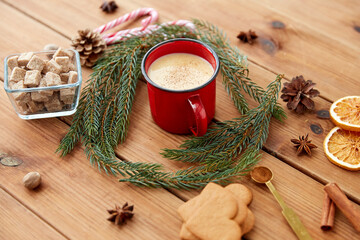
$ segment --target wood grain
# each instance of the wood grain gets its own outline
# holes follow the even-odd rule
[[[293,112],[287,111],[288,118],[284,124],[274,121],[271,126],[269,138],[265,147],[280,158],[324,183],[332,181],[335,181],[344,186],[344,190],[355,200],[360,204],[360,186],[354,186],[351,184],[354,180],[360,180],[359,174],[341,169],[329,162],[323,153],[322,144],[323,140],[333,125],[329,120],[322,120],[316,117],[316,111],[312,113],[299,116]],[[159,149],[167,147],[176,146],[171,140],[164,147],[161,141],[152,141],[151,136],[160,129],[154,124],[155,128],[150,128],[150,135],[141,134],[138,141],[129,133],[128,139],[124,146],[127,150],[122,150],[121,145],[117,152],[127,159],[131,159],[143,149],[148,149],[145,161],[156,158],[161,156],[157,152],[147,146],[151,145]],[[80,18],[78,24],[87,24],[95,26],[101,24],[101,21],[106,21],[110,18],[107,14],[103,20],[103,13],[99,12],[94,4],[87,5],[79,1],[79,5],[73,7],[67,5],[63,2],[59,2],[67,10],[64,15],[59,16],[66,22],[72,13],[80,8],[86,9],[94,15],[89,19],[87,14]],[[217,111],[215,118],[222,121],[240,116],[220,84],[218,84]],[[314,142],[320,148],[315,150],[312,158],[305,156],[298,157],[295,153],[295,149],[290,142],[290,138],[295,138],[309,133]],[[40,11],[46,11],[42,8],[50,8],[53,3],[45,4],[36,9],[37,3],[30,5],[30,1],[19,7],[28,6],[28,10],[42,21],[49,18],[49,24],[54,24],[53,27],[61,30],[66,35],[70,36],[72,28],[61,25],[54,19],[45,15],[40,15]],[[250,64],[251,76],[258,84],[264,87],[275,78],[275,75],[259,67]],[[329,109],[330,104],[322,99],[317,97],[316,101],[317,110],[324,109]],[[337,86],[326,81],[320,81],[313,80],[318,83],[317,89],[322,93],[328,93],[328,89],[322,87],[321,83],[326,83],[327,86]],[[118,10],[118,16],[136,7],[132,3]],[[160,11],[166,18],[173,19],[176,17],[168,14],[176,14],[171,11]],[[131,117],[142,124],[147,120],[141,116]],[[315,134],[310,128],[311,127],[322,130],[321,134]],[[127,149],[128,142],[133,142],[138,143],[140,140],[142,144],[135,144]],[[181,10],[178,15],[186,14],[190,17],[188,12]],[[84,79],[86,79],[90,71],[85,71]],[[337,87],[337,91],[346,96],[345,91],[340,91]],[[164,133],[172,139],[177,138],[169,134]],[[352,87],[352,90],[359,89],[355,80],[356,87]],[[232,25],[226,26],[231,32]],[[147,103],[141,103],[141,106],[147,106]],[[279,31],[279,29],[269,29],[272,31]],[[148,109],[142,109],[138,112],[146,111]],[[249,54],[250,60],[254,53]],[[185,166],[180,163],[176,166]],[[291,56],[284,55],[287,59]],[[81,11],[76,15],[82,15]],[[95,21],[94,16],[98,16]],[[264,57],[264,52],[260,54]],[[314,43],[310,39],[309,42]],[[168,163],[164,164],[168,167]],[[334,174],[327,174],[330,172]]]
[[[274,170],[275,177],[274,182],[287,203],[294,208],[296,212],[300,215],[306,227],[310,228],[314,239],[337,239],[338,234],[343,236],[343,233],[325,233],[321,231],[318,222],[320,218],[323,194],[323,185],[304,175],[268,154],[263,152],[262,160],[260,164],[265,165]],[[145,87],[137,88],[137,97],[132,115],[132,121],[129,129],[128,140],[123,144],[118,146],[117,153],[128,160],[137,161],[148,161],[159,162],[173,170],[177,170],[180,163],[162,159],[159,153],[160,148],[167,147],[174,147],[182,140],[178,138],[168,141],[167,133],[160,129],[153,131],[158,128],[152,121],[146,98],[146,91]],[[276,235],[278,239],[296,239],[291,230],[282,216],[279,206],[265,186],[261,186],[253,183],[248,178],[244,178],[242,182],[251,187],[254,193],[254,201],[252,208],[257,219],[254,231],[247,236],[250,239],[275,239],[268,234],[271,230],[271,226],[276,226],[277,231]],[[340,213],[337,217],[337,224],[347,224],[340,227],[335,231],[342,231],[343,227],[348,228],[353,233],[347,236],[351,239],[357,239],[358,235],[351,236],[355,232],[346,220],[339,220],[345,218]],[[197,195],[198,191],[172,191],[182,198],[187,200]],[[270,225],[269,218],[273,221]],[[143,149],[139,146],[147,146]],[[140,150],[142,154],[137,154]],[[148,143],[151,138],[151,144]]]
[[[115,178],[101,174],[89,165],[81,147],[64,159],[60,159],[53,153],[68,126],[56,119],[24,121],[17,118],[5,94],[1,91],[0,98],[1,102],[0,129],[2,136],[0,143],[4,152],[21,158],[25,162],[17,168],[1,167],[0,179],[4,188],[19,199],[34,212],[67,236],[74,239],[108,239],[120,236],[120,239],[176,239],[180,228],[180,221],[175,210],[183,201],[166,191],[144,189],[125,184],[119,184]],[[232,39],[233,44],[239,46],[249,55],[250,59],[274,72],[285,69],[286,73],[297,74],[298,69],[303,70],[309,68],[310,76],[320,76],[319,90],[330,96],[334,95],[334,86],[326,87],[326,83],[338,84],[337,71],[326,72],[341,61],[329,58],[330,53],[322,55],[318,53],[337,46],[338,38],[333,38],[324,33],[311,34],[314,29],[307,23],[298,24],[299,19],[285,14],[281,14],[260,3],[248,4],[232,1],[226,4],[214,1],[185,2],[181,4],[174,1],[159,3],[155,1],[148,1],[146,6],[151,5],[160,11],[161,21],[198,16],[218,24],[234,37],[241,28],[247,28],[254,22],[264,41],[252,47],[238,43],[236,39]],[[327,233],[320,230],[318,222],[320,218],[322,197],[322,184],[301,173],[297,168],[321,182],[336,180],[355,201],[359,199],[359,188],[353,183],[358,181],[358,175],[340,169],[330,164],[322,154],[322,148],[316,150],[312,159],[305,156],[296,157],[293,148],[288,141],[296,133],[309,129],[311,123],[320,124],[323,129],[323,134],[310,134],[316,144],[321,145],[324,135],[333,126],[328,120],[320,120],[312,113],[301,116],[288,112],[289,119],[284,124],[274,121],[271,126],[270,136],[265,149],[284,160],[284,163],[264,152],[262,164],[271,167],[275,174],[274,184],[287,203],[297,212],[315,239],[358,239],[359,237],[341,213],[337,213],[334,231]],[[66,47],[70,43],[68,39],[79,29],[87,27],[95,27],[119,15],[144,5],[143,1],[134,1],[123,3],[115,15],[107,15],[98,10],[98,2],[79,1],[75,4],[63,1],[38,2],[34,1],[9,1],[9,5],[0,2],[0,19],[7,23],[0,26],[8,35],[2,38],[1,57],[8,53],[28,51],[42,48],[45,44],[53,42]],[[151,119],[149,110],[145,83],[140,83],[137,90],[127,141],[116,149],[119,156],[127,160],[157,162],[164,164],[167,170],[176,170],[187,165],[160,158],[159,149],[166,147],[175,148],[186,136],[173,135],[160,130]],[[265,187],[254,184],[245,178],[243,182],[252,188],[255,197],[252,205],[257,221],[254,231],[246,236],[250,239],[296,239],[281,214],[279,206]],[[106,221],[106,208],[111,208],[114,203],[122,203],[126,201],[135,203],[135,218],[125,226],[117,227]],[[224,120],[238,116],[238,113],[218,80],[218,91],[216,120]],[[32,170],[40,170],[44,177],[43,187],[33,193],[26,192],[19,181],[25,173]],[[251,65],[251,77],[263,87],[275,78],[274,74],[261,67]],[[341,94],[355,90],[356,81],[351,78],[358,68],[350,63],[339,66],[346,79],[353,81],[353,85],[345,87]],[[335,52],[340,53],[342,60],[352,61],[358,59],[356,47],[348,43],[344,50],[336,47]],[[274,35],[287,42],[282,49],[276,49],[275,55],[265,54],[272,48],[266,48],[266,42]],[[290,28],[280,32],[269,27],[269,23],[273,18],[282,20]],[[196,195],[197,191],[187,192],[175,192],[184,200]],[[328,109],[330,103],[319,98],[315,100],[318,108]],[[315,51],[316,58],[309,58],[303,54]],[[22,34],[26,35],[25,43],[22,42]],[[85,80],[90,72],[86,70],[84,76]],[[24,15],[21,11],[30,14],[31,18]],[[38,31],[42,33],[40,37],[34,34]],[[61,13],[52,9],[62,8]],[[124,24],[123,28],[135,25]],[[295,58],[302,53],[300,60]],[[335,19],[332,24],[341,21]],[[324,59],[330,59],[329,65]]]
[[[137,0],[121,5],[119,10],[113,17],[118,16],[140,7],[151,6],[160,12],[160,22],[171,20],[198,18],[210,21],[226,31],[232,43],[240,48],[251,60],[264,67],[278,73],[285,73],[288,79],[301,74],[307,79],[311,79],[318,83],[320,91],[324,97],[333,101],[341,97],[349,95],[356,95],[360,89],[357,83],[357,77],[359,70],[360,50],[347,45],[343,45],[341,41],[319,33],[300,21],[296,21],[257,2],[239,1],[231,0],[224,3],[217,1],[153,1],[145,1]],[[94,28],[108,21],[110,17],[103,14],[95,4],[88,4],[88,1],[77,1],[76,6],[70,5],[62,1],[53,1],[46,4],[33,0],[24,2],[16,0],[9,3],[25,11],[69,37],[74,36],[77,30],[88,27]],[[255,30],[259,36],[257,43],[253,45],[240,43],[236,37],[239,31],[246,31],[250,28]],[[274,29],[271,24],[274,20],[283,22],[287,27],[283,29]],[[69,20],[75,18],[77,24],[62,24]],[[50,10],[59,7],[64,11],[54,13]],[[339,17],[337,26],[346,27]],[[351,5],[343,5],[348,9],[352,10]],[[341,83],[341,91],[337,88]],[[121,27],[127,29],[127,25]]]
[[[16,118],[3,94],[2,93],[0,100],[5,103],[0,109],[8,117],[0,120],[10,122],[5,129],[0,129],[6,138],[7,142],[3,139],[0,144],[6,147],[5,151],[21,158],[25,163],[16,168],[3,168],[1,179],[7,189],[16,195],[47,221],[55,224],[63,232],[73,238],[95,238],[100,236],[105,239],[118,234],[136,239],[146,239],[151,236],[157,239],[174,239],[180,227],[176,213],[176,209],[181,203],[179,199],[174,199],[160,190],[151,190],[138,188],[130,185],[117,183],[114,178],[98,173],[96,169],[91,168],[86,160],[81,148],[76,150],[69,156],[64,159],[59,159],[52,153],[64,131],[64,125],[56,119],[25,121]],[[325,238],[336,239],[337,234],[344,236],[348,239],[357,239],[351,227],[340,214],[336,223],[339,232],[323,233],[314,222],[320,217],[322,196],[322,185],[265,153],[261,163],[271,167],[276,175],[274,183],[289,205],[297,211],[306,225],[317,239]],[[276,202],[265,188],[252,184],[248,179],[244,179],[244,183],[250,186],[255,195],[252,207],[257,218],[256,227],[249,237],[255,239],[274,239],[269,234],[275,226],[282,230],[275,232],[280,239],[297,239],[282,217],[280,210]],[[110,207],[109,203],[126,201],[135,203],[137,213],[136,218],[123,228],[115,228],[105,220],[106,216],[105,209]],[[18,179],[27,172],[33,170],[37,170],[44,174],[42,188],[30,196],[23,189]],[[24,136],[31,136],[20,145],[9,146],[8,141],[13,142],[20,138],[20,134]],[[196,192],[182,192],[186,198],[195,196]],[[144,125],[139,130],[145,133],[149,127]],[[158,138],[163,140],[167,137],[158,132]],[[99,226],[93,230],[88,228],[89,224]],[[165,225],[169,226],[165,230],[159,226]],[[76,231],[70,226],[77,224]],[[165,210],[156,209],[160,206]],[[272,224],[267,220],[272,218]],[[149,226],[150,222],[156,226]],[[31,157],[26,153],[31,152]],[[52,131],[51,135],[46,133]],[[297,193],[301,191],[301,196]],[[137,235],[133,235],[136,231]],[[164,236],[160,235],[160,231]]]
[[[0,64],[0,68],[1,78],[3,78],[4,68],[4,58],[10,54],[34,51],[41,51],[45,45],[51,43],[55,43],[61,46],[70,46],[68,40],[59,34],[55,32],[50,30],[29,17],[25,17],[22,13],[2,2],[0,2],[0,21],[7,24],[1,24],[0,29],[1,27],[2,34],[0,34],[0,40],[2,44],[1,49]]]
[[[314,31],[319,32],[329,38],[335,39],[343,44],[347,45],[352,48],[359,50],[360,45],[356,43],[360,40],[360,29],[358,30],[360,23],[359,19],[360,5],[357,0],[343,0],[341,1],[331,0],[326,1],[318,0],[290,1],[282,0],[259,0],[256,2],[265,6],[280,15],[283,15],[310,28]],[[272,24],[272,27],[281,29],[281,26],[276,19]],[[286,28],[285,23],[283,28]]]
[[[360,176],[357,172],[353,172],[342,169],[329,162],[324,154],[322,143],[326,135],[334,126],[330,120],[319,119],[316,114],[317,110],[324,109],[329,109],[330,103],[320,98],[314,99],[316,106],[316,111],[299,115],[288,110],[283,102],[279,100],[287,113],[288,119],[283,123],[273,119],[270,128],[269,137],[264,147],[271,153],[305,173],[324,183],[331,182],[337,182],[349,196],[357,202],[360,203],[360,186],[352,184],[355,181],[360,181]],[[150,113],[145,84],[139,83],[136,96],[127,139],[124,144],[118,146],[116,152],[122,157],[128,160],[135,161],[158,161],[164,164],[168,170],[186,166],[182,163],[163,160],[159,152],[164,148],[177,148],[185,137],[183,136],[178,136],[167,133],[158,127],[153,121]],[[215,119],[222,121],[231,119],[236,117],[240,117],[240,115],[222,86],[221,79],[217,79],[217,89],[216,110]],[[312,157],[303,154],[296,156],[296,149],[290,141],[290,139],[309,134],[312,141],[319,147],[313,151]],[[274,80],[276,75],[262,69],[255,65],[250,65],[250,76],[260,85],[264,87],[270,82]],[[257,105],[247,97],[252,108]],[[311,128],[323,131],[314,133]],[[163,141],[164,137],[169,140]]]
[[[0,188],[0,206],[1,211],[0,222],[0,235],[2,239],[22,240],[45,239],[68,239],[62,235],[33,213],[27,209],[20,203],[2,189]]]
[[[15,168],[1,166],[1,173],[0,180],[3,188],[10,192],[45,220],[55,226],[63,233],[73,239],[99,239],[122,235],[129,239],[144,239],[148,238],[161,239],[173,239],[177,237],[181,225],[174,209],[183,202],[165,190],[142,189],[126,184],[119,184],[115,178],[99,173],[97,169],[92,167],[87,160],[82,148],[79,148],[66,158],[61,159],[54,152],[69,126],[55,118],[39,120],[25,121],[17,117],[4,91],[0,91],[1,104],[0,109],[0,131],[2,135],[0,140],[1,152],[23,159],[23,164]],[[54,33],[62,42],[66,39],[4,4],[0,3],[1,9],[8,13],[6,20],[18,26],[23,26],[17,31],[21,32],[33,29],[42,29],[42,34],[50,36]],[[127,201],[135,205],[135,218],[123,227],[118,227],[105,220],[109,214],[105,210],[113,207],[115,203],[122,204]],[[26,191],[21,182],[22,177],[28,172],[36,170],[43,175],[42,187],[34,192]],[[29,51],[42,47],[42,42],[29,41]],[[17,36],[13,48],[17,50],[16,45],[22,46]],[[169,230],[164,233],[162,226],[166,225]],[[4,88],[2,82],[0,87]],[[5,44],[10,40],[6,39]]]
[[[131,185],[118,183],[116,178],[99,173],[97,169],[92,167],[86,158],[82,148],[78,148],[65,158],[61,159],[54,153],[68,126],[55,118],[51,119],[26,121],[19,119],[14,112],[6,95],[1,91],[0,96],[1,103],[0,130],[2,134],[0,141],[1,151],[19,158],[24,162],[16,168],[1,166],[0,182],[3,188],[10,192],[40,216],[67,236],[74,239],[108,239],[118,235],[127,236],[127,239],[144,239],[148,238],[161,239],[173,239],[177,237],[180,226],[180,220],[177,216],[175,209],[183,202],[177,197],[162,189],[155,190],[135,187]],[[126,226],[118,227],[105,219],[109,216],[105,209],[111,209],[115,204],[122,204],[128,202],[135,205],[135,216]],[[38,171],[42,176],[41,188],[33,192],[27,191],[22,185],[21,179],[29,171]],[[167,226],[167,231],[163,230],[162,226]]]
[[[327,182],[334,181],[344,186],[344,189],[355,201],[360,202],[360,186],[354,186],[350,183],[360,178],[358,174],[341,169],[329,162],[323,154],[322,143],[325,136],[334,125],[328,120],[321,120],[316,117],[315,113],[298,116],[292,112],[287,111],[289,118],[284,125],[278,122],[273,122],[271,126],[269,138],[266,148],[280,158],[319,180],[325,183]],[[308,133],[314,142],[320,148],[315,150],[312,158],[305,156],[297,157],[294,148],[288,140]],[[238,116],[238,112],[233,106],[228,97],[222,89],[222,87],[218,87],[217,113],[215,117],[219,120],[226,120]],[[138,153],[143,146],[154,145],[149,137],[142,134],[141,140],[144,145],[139,145],[131,146],[128,151],[120,150],[117,152],[127,159],[132,159],[133,155]],[[253,79],[261,85],[266,86],[274,77],[274,75],[255,66],[254,66],[250,73],[254,73]],[[331,104],[319,98],[315,100],[318,109],[328,109]],[[145,159],[160,157],[158,152],[154,152],[150,149]],[[313,133],[310,128],[315,126],[323,131],[319,134]],[[54,27],[59,27],[65,34],[69,34],[69,29],[62,26],[54,25]],[[170,141],[166,147],[161,144],[155,146],[159,149],[176,145]],[[139,142],[134,140],[129,133],[129,138],[124,146],[129,142]],[[328,92],[328,89],[317,87],[321,92]],[[120,14],[130,10],[127,4],[127,8],[123,9]],[[35,11],[41,10],[32,7],[30,10]],[[92,8],[88,11],[93,11],[95,16],[97,12]],[[141,119],[136,121],[144,121],[143,117],[134,117]],[[152,131],[158,131],[156,124],[154,129],[151,128]],[[75,10],[68,6],[70,13]],[[177,164],[177,166],[185,166],[182,164]],[[88,19],[86,14],[83,19]],[[317,81],[319,86],[322,81]],[[89,20],[88,24],[94,23]],[[88,6],[78,5],[82,7]],[[99,24],[98,20],[95,24]],[[227,106],[226,108],[219,106]],[[330,172],[334,174],[327,174]]]
[[[335,125],[328,119],[321,119],[317,117],[317,110],[329,110],[330,103],[320,98],[313,98],[316,105],[315,111],[300,115],[288,110],[285,103],[280,98],[278,102],[282,105],[286,112],[288,118],[282,123],[273,119],[270,125],[270,130],[268,139],[264,145],[267,151],[291,165],[324,183],[333,182],[338,182],[350,197],[360,204],[360,187],[352,182],[360,181],[360,175],[356,172],[349,171],[341,168],[329,162],[324,153],[323,146],[323,142],[325,137]],[[222,87],[218,86],[217,91],[217,106],[215,118],[219,120],[225,120],[240,116],[239,112],[230,101],[231,101]],[[306,154],[296,155],[296,149],[290,141],[290,139],[309,134],[310,139],[316,144],[318,148],[312,151],[312,157],[307,156]],[[275,79],[275,75],[256,66],[250,64],[250,77],[264,88],[271,80]],[[249,101],[251,106],[255,106],[253,101]]]

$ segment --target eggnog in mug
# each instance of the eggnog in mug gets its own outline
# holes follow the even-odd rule
[[[155,60],[150,66],[147,73],[149,77],[153,82],[162,87],[167,89],[176,90],[186,90],[195,88],[207,83],[214,73],[214,70],[210,63],[201,57],[193,54],[185,53],[171,53],[163,56]]]

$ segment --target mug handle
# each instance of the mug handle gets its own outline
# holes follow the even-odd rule
[[[202,136],[206,133],[207,129],[207,115],[199,94],[195,94],[197,95],[193,95],[188,98],[188,101],[193,111],[195,118],[196,123],[196,127],[191,127],[190,129],[192,133],[196,136]]]

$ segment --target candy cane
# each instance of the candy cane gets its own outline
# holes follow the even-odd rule
[[[158,13],[152,8],[140,8],[136,10],[135,10],[120,17],[110,22],[99,27],[92,31],[102,33],[119,25],[125,22],[136,19],[137,18],[142,16],[149,15],[150,16],[146,18],[141,21],[141,25],[143,26],[143,30],[150,24],[158,20]]]
[[[180,20],[164,23],[160,25],[149,25],[154,22],[158,20],[158,13],[152,8],[140,8],[124,15],[116,19],[93,30],[95,32],[103,33],[108,30],[113,28],[123,23],[137,18],[142,16],[149,15],[149,16],[141,21],[142,27],[133,28],[133,29],[122,30],[114,33],[102,34],[102,37],[105,41],[107,45],[113,44],[123,40],[127,37],[136,36],[140,36],[151,33],[151,32],[163,26],[175,25],[188,27],[189,29],[194,30],[195,28],[194,24],[187,20]]]
[[[140,36],[151,33],[151,31],[157,30],[158,29],[163,26],[168,26],[173,25],[184,26],[190,29],[190,30],[194,30],[195,28],[194,24],[190,21],[186,20],[176,20],[178,21],[173,21],[161,24],[162,25],[150,25],[145,29],[144,30],[140,27],[131,29],[123,30],[116,33],[111,36],[107,36],[103,37],[107,45],[113,44],[120,41],[124,40],[127,37],[136,36]]]

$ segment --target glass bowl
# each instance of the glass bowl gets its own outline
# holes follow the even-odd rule
[[[16,78],[17,74],[11,75],[15,68],[11,69],[8,63],[9,59],[16,59],[16,64],[20,64],[20,56],[25,53],[16,54],[12,54],[6,57],[4,61],[4,88],[18,116],[24,120],[57,117],[62,116],[66,116],[74,114],[77,108],[79,100],[82,80],[81,68],[79,55],[77,51],[72,49],[60,49],[68,54],[69,62],[67,59],[69,68],[56,65],[61,67],[61,72],[53,73],[48,64],[43,68],[47,70],[28,69],[29,64],[26,66],[18,66],[17,71],[21,73],[19,78]],[[37,77],[38,82],[40,74],[40,80],[37,87],[32,86],[26,79],[27,86],[24,81],[19,80],[24,73],[28,76],[28,72],[33,72]],[[33,56],[37,56],[44,62],[48,62],[58,50],[49,51],[33,52]],[[56,83],[48,83],[53,77],[57,80]],[[59,85],[57,76],[54,77],[54,74],[60,77],[61,82]],[[72,81],[69,82],[69,76],[71,76]],[[59,57],[67,57],[60,54]],[[46,72],[52,72],[48,74]]]

